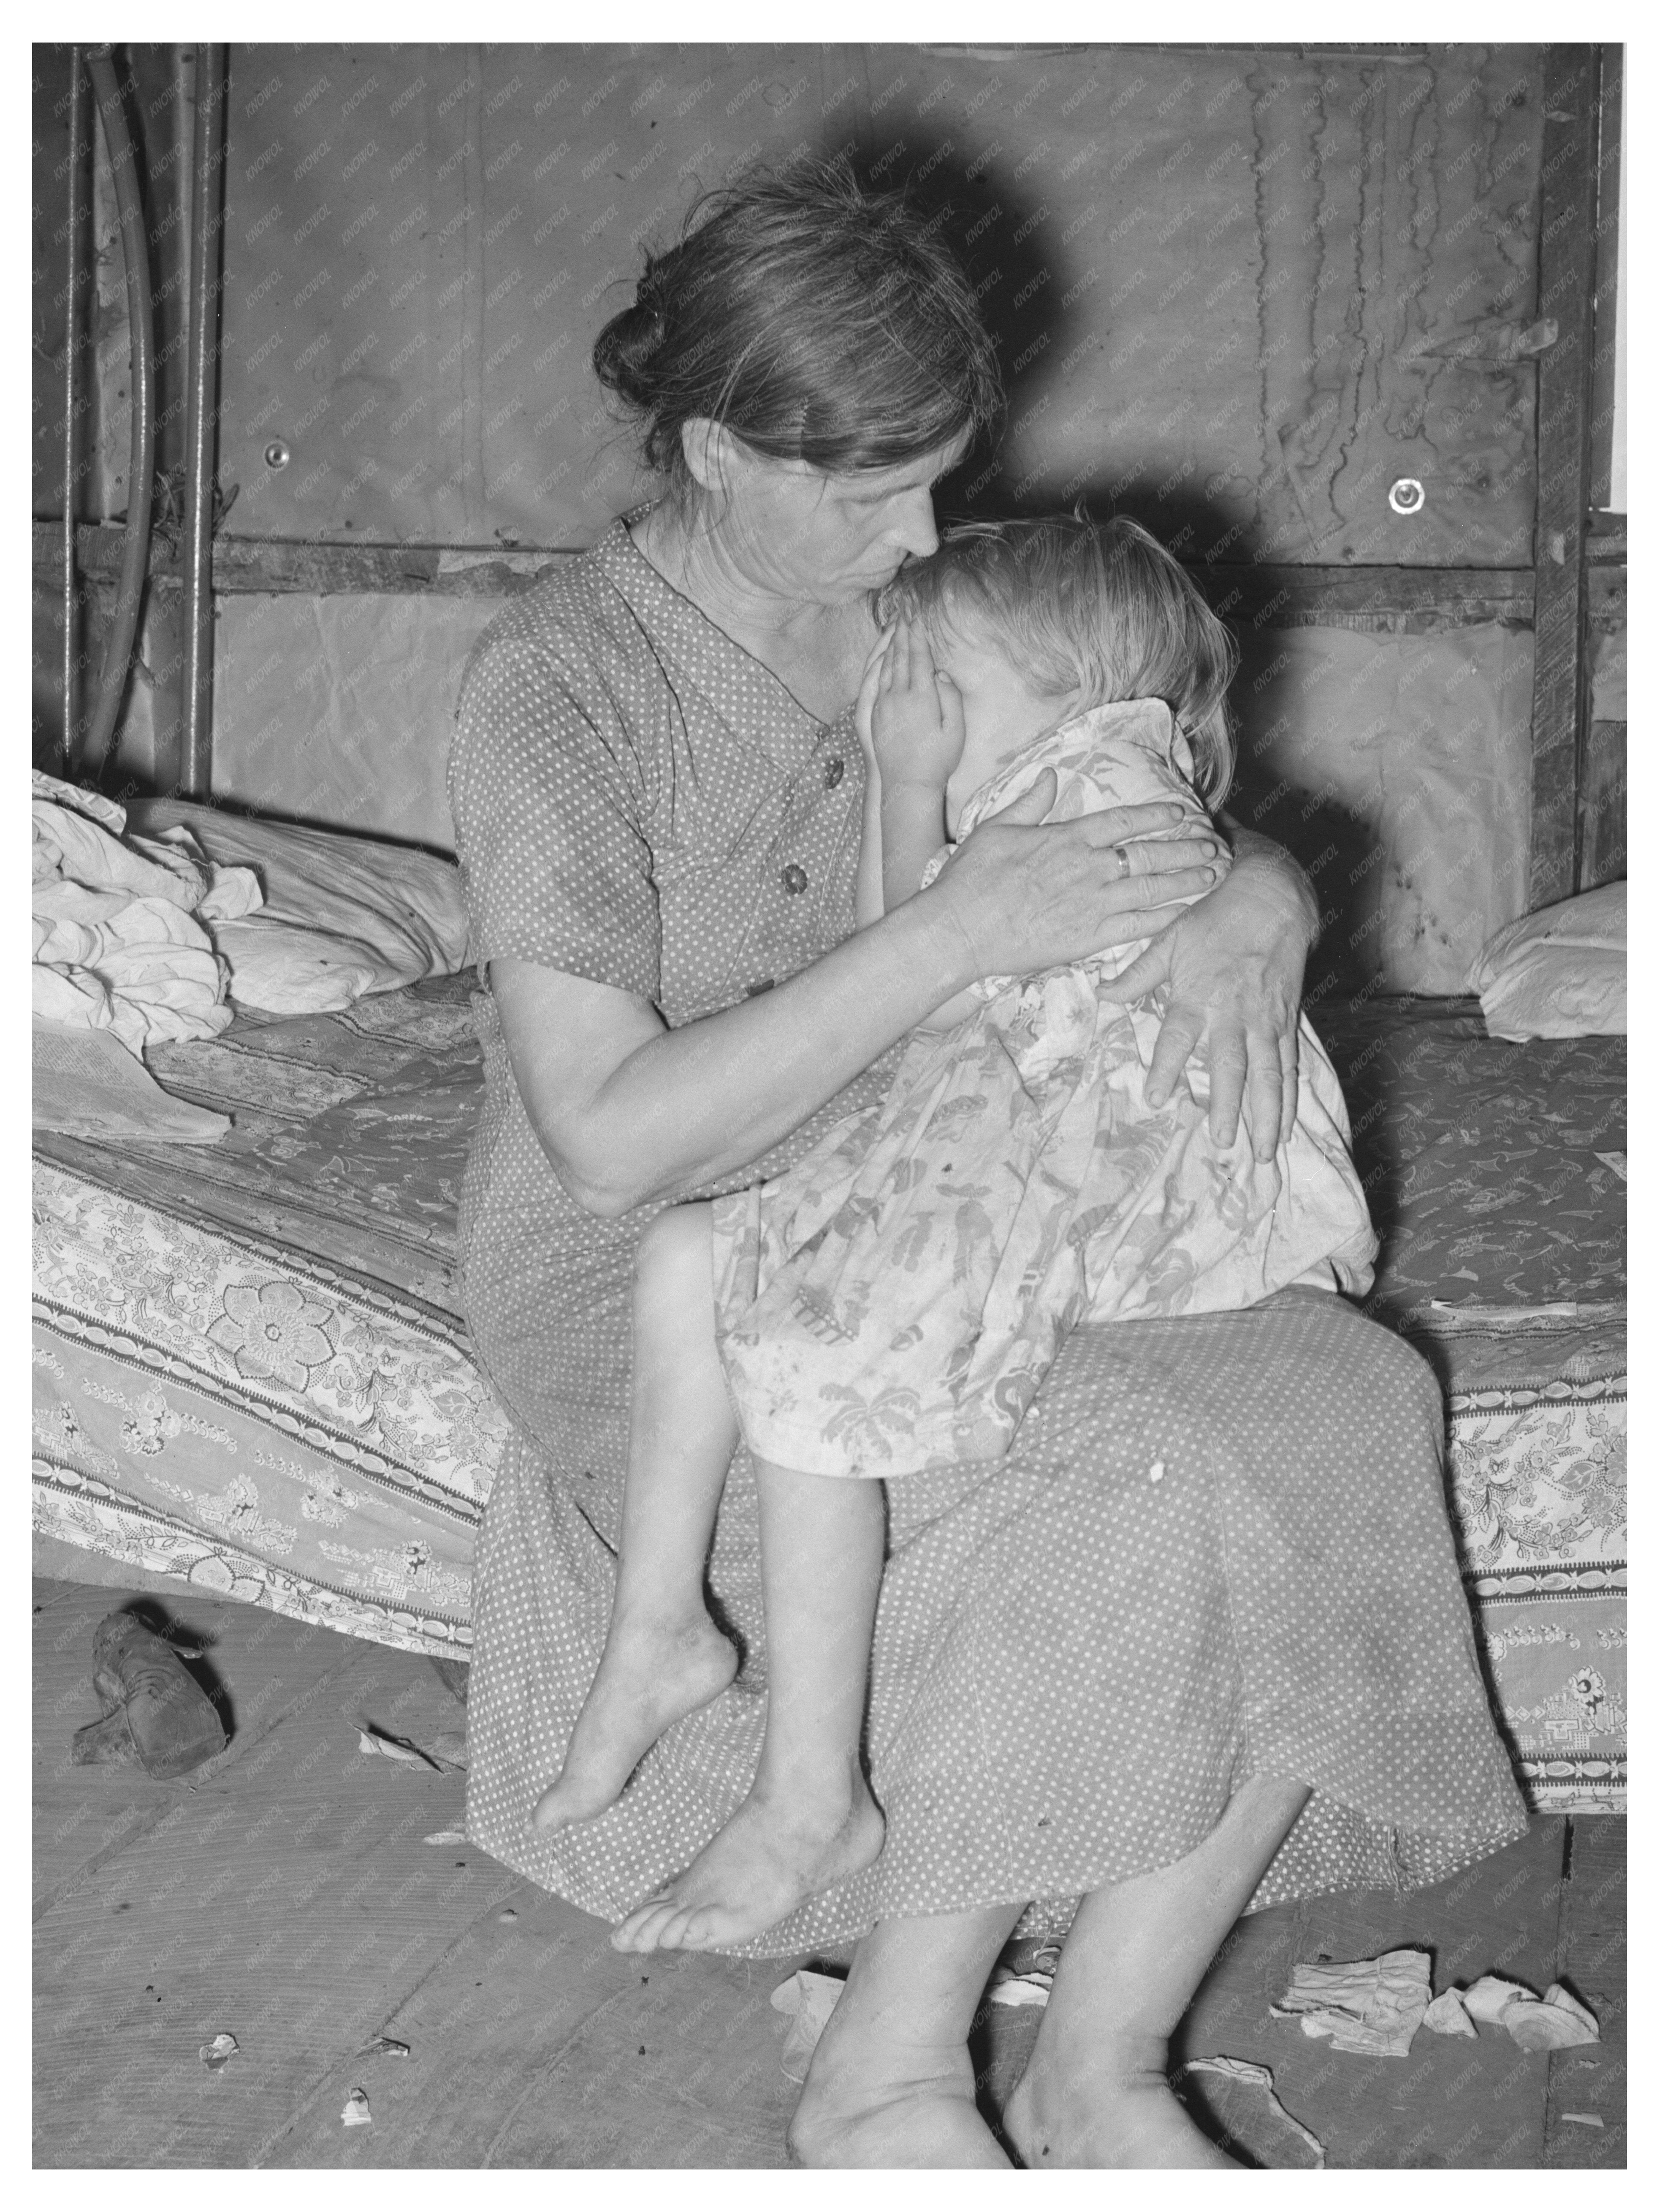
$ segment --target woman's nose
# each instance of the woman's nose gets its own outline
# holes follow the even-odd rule
[[[923,559],[936,551],[939,544],[931,493],[926,489],[904,495],[891,528],[893,537],[907,555]]]

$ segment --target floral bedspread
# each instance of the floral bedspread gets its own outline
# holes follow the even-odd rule
[[[35,1520],[44,1533],[353,1633],[434,1653],[467,1649],[474,1530],[507,1431],[460,1324],[454,1274],[457,1198],[482,1085],[465,975],[432,981],[327,1016],[240,1020],[219,1036],[151,1055],[166,1085],[234,1119],[216,1146],[108,1146],[41,1136],[36,1146]],[[1474,1000],[1376,999],[1312,1011],[1343,1082],[1382,1252],[1369,1310],[1409,1335],[1436,1366],[1447,1395],[1452,1512],[1494,1692],[1534,1803],[1553,1811],[1622,1805],[1626,1771],[1624,1045],[1619,1038],[1508,1046],[1486,1038]]]
[[[234,1117],[234,1129],[213,1148],[38,1139],[36,1172],[34,1501],[37,1527],[55,1536],[353,1633],[414,1649],[453,1652],[469,1645],[474,1531],[507,1426],[473,1361],[456,1308],[453,1247],[459,1187],[482,1082],[465,977],[448,977],[327,1015],[265,1022],[245,1017],[217,1039],[150,1055],[165,1085]]]

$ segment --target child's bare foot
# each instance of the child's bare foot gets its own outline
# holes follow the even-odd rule
[[[884,1823],[860,1774],[850,1795],[844,1787],[827,1799],[781,1790],[763,1797],[758,1785],[730,1821],[681,1875],[628,1916],[612,1933],[612,1944],[621,1950],[645,1952],[659,1948],[717,1949],[744,1942],[780,1922],[806,1898],[834,1886],[875,1861],[884,1845]]]
[[[575,1724],[560,1777],[540,1797],[532,1814],[532,1826],[546,1832],[592,1819],[614,1802],[643,1755],[671,1724],[713,1700],[730,1683],[738,1668],[737,1651],[707,1618],[667,1628],[651,1621],[633,1631],[613,1622],[598,1673]]]

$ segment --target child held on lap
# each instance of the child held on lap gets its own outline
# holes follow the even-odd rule
[[[1363,1291],[1376,1245],[1346,1146],[1346,1118],[1334,1072],[1304,1022],[1295,1129],[1268,1162],[1255,1159],[1247,1115],[1228,1146],[1210,1135],[1207,1076],[1191,1064],[1161,1108],[1146,1098],[1163,996],[1125,1006],[1109,988],[1145,947],[1138,942],[1031,978],[989,977],[943,1006],[910,1036],[883,1101],[836,1125],[789,1174],[731,1198],[666,1210],[645,1232],[636,1273],[634,1399],[617,1594],[602,1665],[536,1824],[552,1828],[603,1812],[658,1734],[727,1685],[737,1659],[703,1608],[702,1571],[724,1478],[740,1431],[757,1462],[768,1646],[768,1723],[757,1778],[744,1804],[687,1870],[616,1931],[622,1948],[721,1948],[745,1941],[878,1855],[884,1828],[859,1760],[867,1665],[884,1549],[883,1479],[1006,1452],[1064,1334],[1081,1323],[1248,1307],[1293,1283]],[[1232,647],[1179,565],[1137,525],[1064,520],[957,531],[888,588],[884,634],[858,702],[868,782],[857,901],[861,927],[925,887],[957,837],[1052,775],[1048,819],[1167,799],[1172,837],[1209,825],[1198,791],[1219,798],[1232,763],[1224,706]]]

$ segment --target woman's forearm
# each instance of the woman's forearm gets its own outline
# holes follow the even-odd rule
[[[593,1212],[615,1216],[653,1198],[679,1196],[756,1162],[935,1009],[982,975],[1035,973],[1141,937],[1214,881],[1214,844],[1195,837],[1159,846],[1160,868],[1127,872],[1115,865],[1114,841],[1170,825],[1173,809],[1158,803],[1037,827],[1053,789],[1029,793],[972,832],[937,882],[830,951],[787,981],[672,1032],[644,996],[518,958],[492,957],[489,972],[517,1088],[548,1158],[574,1196]]]
[[[975,973],[970,948],[943,903],[923,896],[847,939],[789,981],[718,1013],[668,1031],[654,1012],[620,992],[517,962],[492,963],[492,979],[519,1089],[544,1148],[572,1194],[592,1212],[615,1217],[649,1200],[677,1197],[752,1164],[836,1095]]]

